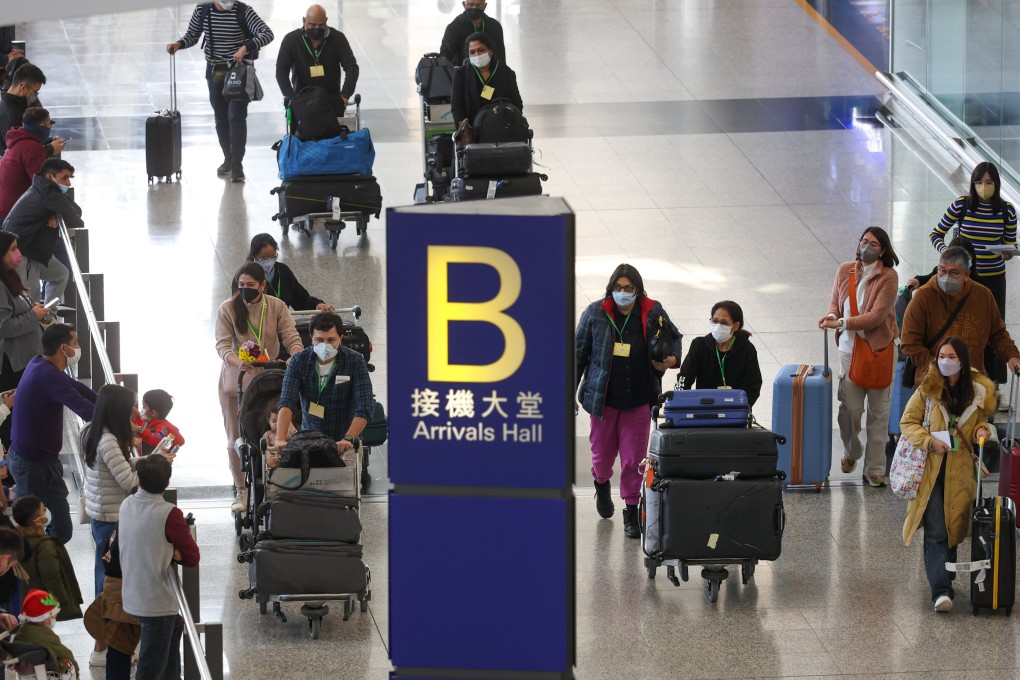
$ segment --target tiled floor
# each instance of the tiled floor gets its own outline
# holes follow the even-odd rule
[[[728,297],[741,303],[767,380],[755,416],[771,422],[771,376],[785,362],[821,362],[823,344],[815,323],[825,310],[836,265],[851,257],[860,232],[871,223],[889,227],[901,257],[900,278],[931,268],[936,258],[925,237],[948,201],[960,191],[958,167],[936,172],[874,119],[879,85],[792,0],[592,0],[584,5],[508,0],[489,3],[505,27],[509,63],[517,72],[548,193],[565,197],[578,214],[576,309],[599,297],[610,272],[622,259],[633,263],[688,337],[706,332],[711,303]],[[295,27],[305,5],[294,0],[254,2],[279,36],[258,64],[267,99],[251,107],[246,185],[223,184],[212,171],[219,162],[197,49],[178,58],[179,96],[185,124],[184,177],[180,183],[146,186],[142,142],[144,115],[168,104],[169,63],[160,46],[180,34],[192,6],[31,25],[21,35],[50,79],[41,96],[58,122],[56,132],[75,137],[63,156],[77,167],[76,190],[91,232],[93,270],[106,273],[108,317],[123,320],[124,370],[140,372],[142,390],[162,386],[178,398],[173,417],[189,441],[174,468],[182,493],[201,485],[222,496],[228,483],[221,421],[215,394],[219,362],[213,350],[212,320],[253,235],[266,230],[281,239],[281,254],[312,292],[338,305],[361,304],[376,352],[374,384],[384,402],[387,370],[384,223],[374,220],[362,239],[346,231],[332,252],[323,233],[282,235],[276,222],[276,165],[268,146],[283,129],[281,102],[272,77],[278,38]],[[636,542],[624,540],[619,520],[596,519],[585,462],[588,422],[578,418],[578,678],[730,678],[851,675],[898,678],[1017,678],[1017,624],[1011,619],[959,612],[936,618],[927,602],[918,544],[904,549],[899,539],[905,505],[886,490],[872,490],[835,470],[830,491],[787,494],[788,527],[781,559],[761,567],[751,586],[728,581],[716,606],[706,603],[698,576],[676,589],[662,577],[647,581]],[[331,613],[319,641],[310,641],[298,616],[283,626],[235,595],[245,584],[224,502],[199,502],[194,493],[183,502],[196,510],[204,558],[203,615],[226,623],[226,657],[232,678],[385,678],[387,673],[386,502],[366,503],[364,541],[375,584],[371,612],[345,623]],[[418,108],[411,72],[421,54],[436,49],[455,2],[350,0],[325,5],[330,17],[348,34],[360,63],[364,120],[376,139],[376,173],[387,205],[408,204],[421,172]],[[71,548],[85,592],[91,592],[91,542],[80,527]],[[90,645],[78,622],[59,625],[83,660]],[[384,446],[372,466],[375,493],[386,491]],[[1010,271],[1010,308],[1016,308],[1019,283]]]

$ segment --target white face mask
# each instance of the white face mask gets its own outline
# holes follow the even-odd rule
[[[710,326],[710,332],[717,343],[726,343],[732,336],[731,327],[716,323],[712,323]]]
[[[76,366],[80,359],[82,351],[80,347],[78,347],[73,349],[74,352],[72,356],[68,357],[65,355],[67,362],[68,367],[72,368]]]
[[[326,342],[322,342],[313,346],[313,351],[320,360],[327,362],[333,359],[338,353],[338,349],[333,347],[332,345]]]
[[[222,0],[217,3],[223,10],[229,11],[234,8],[235,2],[234,0]]]
[[[484,53],[482,54],[469,56],[471,64],[477,68],[483,68],[489,65],[490,61],[490,53]]]
[[[946,377],[950,377],[959,373],[961,369],[961,363],[960,361],[948,358],[940,358],[936,361],[941,374]]]

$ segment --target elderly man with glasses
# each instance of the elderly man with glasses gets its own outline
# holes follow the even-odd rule
[[[997,355],[1005,361],[1012,373],[1020,373],[1020,352],[1008,333],[992,293],[985,287],[972,281],[970,275],[970,257],[965,249],[953,245],[942,252],[935,276],[915,292],[904,316],[901,334],[901,349],[913,362],[916,369],[916,381],[920,384],[934,355],[934,349],[941,339],[952,336],[960,337],[967,345],[973,367],[984,372],[984,347],[990,344]]]

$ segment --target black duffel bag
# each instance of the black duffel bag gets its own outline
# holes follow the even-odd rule
[[[343,115],[342,102],[321,87],[306,87],[297,92],[291,100],[290,107],[295,134],[303,141],[310,141],[330,139],[340,136],[342,131],[338,117]]]
[[[518,107],[506,100],[497,100],[481,108],[476,115],[472,124],[475,141],[485,143],[526,142],[530,141],[531,133],[527,121]]]
[[[347,467],[340,453],[336,442],[329,436],[317,430],[302,430],[293,434],[284,447],[280,454],[281,459],[280,468],[301,469],[301,483],[294,487],[280,485],[272,482],[271,475],[267,482],[280,488],[297,489],[303,488],[308,481],[311,468]]]

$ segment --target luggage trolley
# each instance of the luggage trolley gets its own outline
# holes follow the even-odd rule
[[[291,195],[285,184],[270,190],[271,195],[280,194],[280,211],[270,218],[280,223],[284,235],[288,234],[291,226],[311,237],[315,224],[321,224],[326,230],[331,250],[337,248],[340,233],[348,222],[354,223],[358,237],[366,233],[369,219],[373,214],[378,218],[381,213],[381,205],[357,205],[345,197],[329,195],[329,186],[325,187],[325,194],[320,190],[305,191],[309,196]],[[352,100],[355,106],[354,114],[346,112],[339,122],[350,131],[361,130],[360,104],[362,95],[356,93]],[[375,178],[367,175],[351,175],[352,188],[356,194],[361,185],[376,184]],[[307,187],[318,178],[324,185],[335,184],[331,180],[334,176],[310,176],[303,178],[302,187]],[[303,212],[302,204],[315,205],[311,212]],[[290,211],[301,213],[292,217]],[[288,133],[290,133],[290,125],[288,116]],[[292,202],[298,204],[296,208],[291,206]]]
[[[453,177],[454,153],[453,135],[455,131],[451,103],[454,66],[445,58],[436,53],[426,53],[420,61],[416,71],[417,90],[420,96],[420,108],[423,149],[423,177],[425,181],[416,185],[414,195],[414,204],[450,201],[450,183]]]

